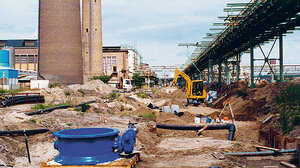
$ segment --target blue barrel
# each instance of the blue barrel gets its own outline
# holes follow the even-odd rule
[[[117,141],[119,130],[111,128],[80,128],[78,129],[73,129],[58,131],[52,134],[59,139],[54,144],[54,148],[59,151],[59,156],[55,157],[54,161],[63,165],[95,165],[101,163],[110,162],[115,160],[119,158],[119,153],[115,149],[119,147],[115,145]]]
[[[0,50],[0,67],[10,67],[9,64],[9,51],[5,50]]]

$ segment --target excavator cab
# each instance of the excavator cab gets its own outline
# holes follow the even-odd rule
[[[204,88],[203,81],[201,80],[196,80],[192,81],[192,95],[195,96],[202,96],[203,94],[203,86]]]

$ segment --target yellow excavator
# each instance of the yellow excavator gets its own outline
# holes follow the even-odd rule
[[[177,81],[180,74],[186,81],[186,93],[187,103],[189,104],[194,102],[195,101],[199,102],[199,101],[203,102],[207,97],[207,93],[205,89],[204,88],[203,80],[194,80],[192,81],[188,75],[183,72],[179,71],[177,67],[175,70],[175,71],[173,83],[174,85],[178,82]]]

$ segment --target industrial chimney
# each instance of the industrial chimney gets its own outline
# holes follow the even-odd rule
[[[39,0],[39,71],[39,77],[50,81],[51,83],[56,82],[62,84],[74,84],[79,83],[80,85],[83,81],[83,69],[81,41],[81,31],[80,8],[80,0]]]
[[[103,75],[103,63],[102,40],[102,27],[101,4],[101,0],[83,0],[82,3],[82,46],[83,68],[83,80],[85,84],[91,77]]]

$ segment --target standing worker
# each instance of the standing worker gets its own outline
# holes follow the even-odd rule
[[[212,104],[213,98],[209,92],[207,95],[207,101],[209,105],[209,107],[212,107]]]

